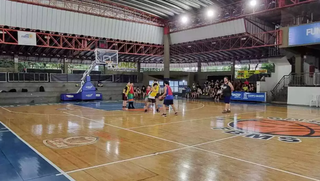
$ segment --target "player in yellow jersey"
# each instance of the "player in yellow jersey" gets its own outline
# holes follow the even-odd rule
[[[158,107],[159,103],[160,91],[160,86],[158,81],[156,80],[155,79],[153,85],[156,86],[155,93],[156,91],[155,101],[156,99],[155,107],[157,112],[160,112]]]
[[[157,112],[159,112],[158,104],[158,100],[159,94],[160,86],[157,80],[154,80],[154,82],[151,89],[151,93],[150,93],[148,98],[149,100],[149,102],[146,107],[147,108],[149,107],[149,103],[154,104]],[[147,109],[145,109],[145,112],[147,112]]]
[[[122,108],[125,109],[127,104],[129,89],[130,91],[130,83],[129,81],[123,90],[122,95],[123,104]]]

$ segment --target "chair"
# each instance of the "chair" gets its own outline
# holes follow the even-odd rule
[[[319,99],[320,95],[312,95],[312,97],[310,101],[310,105],[308,106],[312,107],[314,105],[317,107],[319,107],[320,105]]]

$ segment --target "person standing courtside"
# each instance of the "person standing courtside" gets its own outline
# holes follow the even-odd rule
[[[163,108],[163,112],[162,116],[166,117],[166,107],[167,107],[171,106],[175,113],[176,116],[177,114],[177,112],[175,106],[174,108],[173,99],[174,98],[171,87],[170,88],[169,83],[168,81],[164,81],[165,86],[163,95],[161,97],[165,98],[164,99],[163,105],[162,110]]]
[[[231,95],[234,90],[234,88],[230,81],[229,81],[228,77],[225,77],[224,79],[224,83],[222,87],[223,91],[222,91],[224,98],[225,105],[225,109],[224,109],[223,113],[230,113],[231,111],[230,105],[230,101]]]
[[[146,87],[143,85],[141,89],[141,91],[143,95],[142,94],[143,98],[144,99],[145,99],[147,94],[146,93]]]

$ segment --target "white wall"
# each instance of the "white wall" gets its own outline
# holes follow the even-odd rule
[[[275,71],[276,72],[272,73],[271,77],[266,77],[265,81],[263,81],[259,82],[260,86],[260,87],[256,89],[259,90],[260,88],[260,92],[270,92],[276,85],[281,79],[284,75],[288,75],[291,73],[292,67],[290,63],[288,61],[286,57],[281,57],[283,58],[275,58],[269,59],[269,62],[275,64]]]
[[[243,33],[246,33],[245,22],[243,18],[231,21],[215,24],[208,26],[193,29],[172,33],[170,34],[171,42],[171,44],[175,44],[193,41],[206,39],[208,38],[212,38],[225,36]]]
[[[289,87],[288,90],[288,104],[297,105],[309,105],[309,103],[313,95],[320,95],[320,87]]]
[[[315,68],[314,72],[319,73],[318,63],[319,59],[313,56],[306,55],[303,64],[303,69],[304,73],[306,73],[310,72],[310,66],[315,66]],[[304,83],[307,85],[314,85],[315,82],[314,82],[316,77],[315,77],[311,74],[312,75],[308,74],[304,74]],[[316,80],[318,80],[317,78]]]
[[[155,26],[125,21],[90,15],[68,11],[21,3],[14,2],[7,0],[0,0],[0,25],[12,26],[15,27],[35,29],[49,31],[72,34],[100,37],[141,42],[159,44],[163,44],[163,28]]]
[[[304,62],[304,72],[309,72],[309,67],[311,66],[315,66],[315,72],[319,72],[319,67],[317,66],[318,64],[319,59],[316,57],[307,55]]]

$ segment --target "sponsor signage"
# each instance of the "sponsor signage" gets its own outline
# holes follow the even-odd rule
[[[315,23],[309,24],[299,26],[289,27],[289,31],[288,44],[290,46],[302,45],[307,44],[313,44],[320,43],[320,22]]]
[[[36,33],[30,32],[18,31],[18,43],[19,45],[23,45],[36,46],[37,45],[36,38]]]
[[[319,138],[320,136],[320,121],[304,119],[288,118],[270,117],[265,118],[240,119],[231,121],[228,125],[228,127],[220,127],[218,124],[215,128],[213,125],[213,130],[223,130],[225,133],[230,134],[242,136],[246,138],[256,139],[263,140],[269,140],[273,139],[277,137],[278,141],[282,142],[291,143],[299,143],[302,141],[301,138]]]
[[[235,78],[240,79],[246,79],[251,77],[252,75],[257,74],[266,74],[267,72],[267,70],[265,69],[261,69],[263,70],[244,70],[240,71],[242,70],[237,71],[237,77]]]
[[[266,101],[266,94],[264,93],[256,93],[240,92],[233,92],[231,98],[231,100],[246,101],[264,102]]]
[[[90,98],[91,96],[92,98],[93,94],[86,94],[85,96]]]

